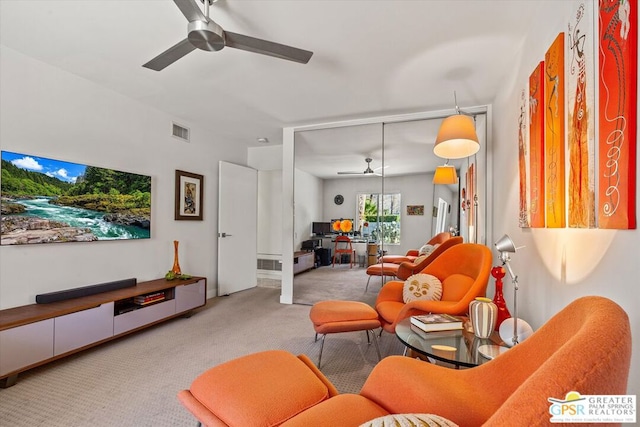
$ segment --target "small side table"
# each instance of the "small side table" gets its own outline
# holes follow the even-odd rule
[[[474,334],[465,330],[460,330],[433,332],[424,332],[411,325],[410,318],[406,318],[397,324],[395,331],[398,338],[408,349],[414,351],[420,355],[453,365],[457,370],[461,367],[474,367],[484,363],[490,360],[481,355],[478,351],[479,347],[486,344],[504,345],[498,334],[494,332],[490,338],[486,339],[477,338]],[[448,353],[439,352],[431,346],[444,346],[456,349]]]

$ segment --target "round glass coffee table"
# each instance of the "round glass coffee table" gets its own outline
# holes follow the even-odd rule
[[[494,332],[490,338],[486,339],[477,338],[473,333],[462,330],[431,332],[425,332],[411,325],[410,318],[406,318],[397,324],[395,330],[397,337],[407,348],[431,359],[453,365],[457,370],[461,367],[474,367],[491,360],[480,353],[477,349],[484,345],[503,345],[504,351],[508,349],[501,340],[498,334]]]

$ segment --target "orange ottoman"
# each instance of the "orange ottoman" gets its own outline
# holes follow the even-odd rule
[[[382,276],[384,282],[384,277],[397,277],[397,274],[400,264],[390,263],[382,263],[369,266],[366,270],[366,272],[369,276],[365,290],[365,292],[368,290],[369,282],[372,276]]]
[[[366,331],[368,344],[370,343],[369,334],[370,331],[380,360],[381,356],[376,335],[373,330],[379,328],[381,324],[378,318],[378,313],[370,306],[362,302],[354,301],[330,300],[317,303],[312,306],[309,315],[314,327],[316,333],[315,338],[317,342],[318,334],[322,334],[322,341],[318,361],[318,369],[321,365],[321,358],[326,334],[345,332],[361,331],[362,330]]]

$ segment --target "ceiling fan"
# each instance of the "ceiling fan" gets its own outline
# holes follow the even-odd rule
[[[365,160],[367,164],[367,165],[366,169],[362,172],[352,171],[340,171],[336,173],[339,175],[372,175],[381,176],[383,175],[376,171],[384,168],[380,167],[373,169],[372,170],[371,165],[372,159],[368,157]],[[383,167],[386,168],[387,166]]]
[[[225,46],[306,64],[314,53],[312,52],[269,41],[226,31],[209,18],[209,7],[215,0],[201,0],[204,4],[204,14],[194,0],[173,0],[188,21],[188,37],[170,48],[143,65],[143,67],[159,71],[178,60],[197,48],[208,51],[219,51]]]

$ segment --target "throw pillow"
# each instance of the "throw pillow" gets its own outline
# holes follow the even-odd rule
[[[358,427],[386,427],[390,426],[405,427],[458,427],[456,424],[449,420],[440,416],[432,414],[393,414],[381,417],[380,417],[362,424]]]
[[[425,244],[419,250],[419,255],[429,255],[435,248],[433,245]]]
[[[411,276],[404,282],[403,291],[403,299],[405,303],[418,300],[440,300],[442,295],[442,285],[440,281],[437,277],[423,273],[419,273]]]
[[[413,261],[413,264],[416,265],[420,264],[423,261],[429,256],[427,255],[421,255]]]

